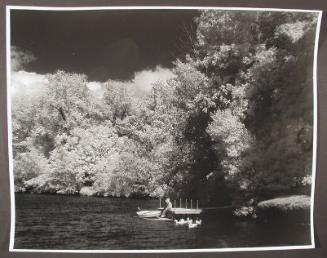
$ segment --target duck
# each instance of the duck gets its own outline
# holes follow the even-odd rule
[[[199,225],[198,224],[190,222],[189,224],[188,222],[188,227],[191,228],[195,228]]]
[[[187,223],[188,222],[183,219],[177,220],[175,219],[174,221],[176,225],[183,225]]]
[[[202,220],[200,219],[196,219],[195,222],[195,224],[200,225],[202,224]]]

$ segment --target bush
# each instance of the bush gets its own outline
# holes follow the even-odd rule
[[[310,202],[310,197],[305,195],[301,195],[297,196],[296,195],[294,196],[282,197],[264,201],[258,203],[257,208],[260,210],[277,209],[283,211],[288,211],[304,209],[309,209],[311,201]]]

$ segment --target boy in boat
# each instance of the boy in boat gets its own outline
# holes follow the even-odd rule
[[[161,212],[160,216],[161,218],[166,217],[170,216],[168,215],[172,213],[172,204],[169,197],[168,196],[165,200],[165,204],[164,208]]]

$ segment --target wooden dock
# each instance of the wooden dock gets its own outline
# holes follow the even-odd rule
[[[173,218],[178,217],[196,217],[202,213],[202,209],[198,209],[182,208],[172,208],[171,212],[171,216],[169,216],[170,218],[173,217]],[[140,210],[136,212],[138,216],[142,217],[143,218],[159,218],[161,214],[161,210],[164,208],[159,208],[156,210]]]
[[[172,208],[171,212],[172,212],[173,215],[197,215],[201,214],[203,210],[198,208],[196,209],[197,208],[192,209],[194,208]],[[158,210],[162,210],[164,208],[158,208]]]
[[[202,209],[198,209],[182,208],[172,208],[172,213],[175,215],[198,215],[202,213]]]
[[[196,205],[193,206],[193,200],[191,199],[185,199],[184,203],[180,197],[179,202],[179,208],[177,205],[177,200],[173,200],[172,203],[173,208],[172,206],[171,212],[173,216],[180,216],[178,217],[185,216],[192,216],[192,215],[196,216],[201,214],[202,213],[202,209],[199,208],[199,203],[197,199],[196,201]],[[159,198],[159,206],[158,210],[162,210],[163,209],[161,201],[161,198]]]

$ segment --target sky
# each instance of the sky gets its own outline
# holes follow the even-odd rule
[[[68,72],[85,73],[90,81],[104,82],[110,79],[123,81],[132,80],[138,75],[146,79],[145,72],[150,71],[167,74],[167,69],[172,69],[172,63],[176,58],[184,55],[177,46],[179,41],[183,38],[184,27],[190,25],[199,13],[195,10],[110,10],[62,12],[52,11],[15,10],[11,11],[11,45],[23,51],[31,53],[33,57],[24,67],[24,71],[39,74],[53,73],[59,69]]]

